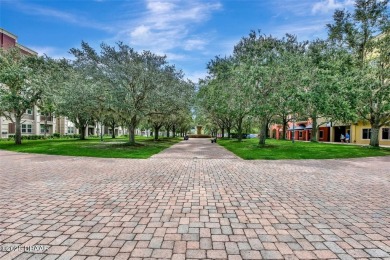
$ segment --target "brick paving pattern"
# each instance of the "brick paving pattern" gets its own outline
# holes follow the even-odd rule
[[[150,158],[155,159],[164,159],[168,158],[175,159],[240,159],[236,155],[215,143],[211,144],[211,138],[190,138],[189,140],[180,142],[165,150],[160,153],[155,155]]]
[[[216,145],[205,141],[190,140],[147,160],[107,159],[37,155],[0,151],[0,259],[7,259],[349,259],[390,259],[390,157],[338,160],[244,161],[237,158]]]

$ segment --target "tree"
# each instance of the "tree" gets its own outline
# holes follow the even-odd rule
[[[58,114],[68,117],[75,125],[79,129],[81,141],[85,139],[88,125],[94,121],[94,116],[99,108],[98,109],[100,95],[97,89],[100,88],[94,79],[87,76],[81,67],[74,63],[65,60],[61,60],[59,65],[62,67],[63,75],[64,77],[61,84],[59,85],[57,98]]]
[[[390,123],[390,92],[389,81],[390,26],[388,4],[389,0],[355,0],[355,8],[352,14],[346,11],[338,10],[334,12],[334,23],[327,25],[329,33],[329,39],[352,54],[354,59],[354,74],[349,83],[354,89],[350,96],[349,102],[356,111],[360,119],[367,120],[371,125],[371,129],[370,146],[379,147],[379,128]]]
[[[288,34],[280,40],[277,50],[278,54],[277,73],[278,80],[280,83],[279,87],[276,91],[272,101],[275,115],[269,119],[272,122],[282,124],[282,139],[286,138],[288,124],[292,119],[292,114],[296,114],[304,109],[302,106],[302,101],[300,97],[299,89],[302,84],[302,73],[307,65],[304,62],[304,58],[308,43],[306,42],[299,42],[296,36]]]
[[[15,123],[16,130],[15,137],[15,144],[21,144],[21,124],[23,116],[27,109],[33,108],[41,98],[42,92],[41,84],[45,74],[46,69],[45,64],[45,60],[41,57],[26,55],[22,54],[19,49],[15,48],[5,50],[0,48],[0,110],[3,116],[4,116],[12,122]]]
[[[167,137],[169,137],[169,132],[174,126],[178,116],[182,115],[182,111],[189,110],[192,102],[194,90],[194,85],[192,82],[183,80],[183,74],[181,71],[177,71],[174,66],[165,66],[165,67],[159,76],[159,83],[157,84],[153,94],[150,98],[150,103],[148,113],[149,123],[153,126],[155,134],[153,139],[158,140],[158,134],[160,129],[164,126],[167,133]]]
[[[281,82],[280,74],[278,70],[278,64],[280,60],[278,50],[278,46],[281,44],[279,40],[271,36],[265,36],[252,31],[248,37],[244,37],[234,48],[234,54],[237,58],[239,66],[237,70],[237,77],[240,81],[240,83],[251,98],[250,99],[253,106],[251,109],[253,115],[260,119],[260,132],[259,145],[265,145],[269,120],[274,112],[274,105],[273,101]]]
[[[129,144],[135,144],[135,130],[141,120],[147,117],[154,118],[160,120],[173,113],[181,107],[188,107],[188,103],[183,102],[186,100],[187,94],[192,97],[193,88],[192,84],[184,84],[182,71],[177,71],[174,66],[168,64],[165,56],[159,56],[147,51],[139,53],[123,43],[119,43],[114,47],[102,43],[100,55],[85,42],[82,42],[81,49],[72,49],[71,51],[77,58],[76,62],[83,70],[87,71],[87,79],[93,81],[95,92],[99,93],[98,101],[99,107],[95,107],[95,111],[101,111],[100,115],[94,115],[100,121],[104,121],[104,117],[111,117],[110,114],[115,113],[116,120],[128,126],[129,130]]]
[[[121,121],[125,122],[129,128],[129,144],[135,144],[135,130],[141,118],[147,115],[150,104],[150,97],[154,95],[154,91],[158,86],[161,75],[161,71],[166,64],[165,57],[156,55],[146,50],[140,54],[128,46],[121,43],[117,44],[118,49],[104,44],[100,45],[102,49],[101,60],[105,75],[110,82],[116,97],[115,104],[116,110],[121,117]]]
[[[330,42],[318,39],[310,42],[304,55],[304,64],[300,68],[302,81],[297,90],[299,97],[301,106],[297,111],[299,116],[312,119],[311,142],[317,142],[317,136],[318,128],[322,122],[317,119],[327,119],[327,121],[337,121],[348,122],[354,120],[353,111],[346,100],[352,91],[347,83],[350,75],[351,61],[350,55]]]

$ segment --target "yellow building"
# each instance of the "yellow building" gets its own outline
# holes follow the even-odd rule
[[[351,141],[352,143],[369,145],[368,144],[370,143],[371,129],[371,125],[362,121],[360,121],[356,124],[354,124],[350,126],[351,130]],[[384,126],[380,128],[379,133],[378,140],[379,138],[379,145],[389,145],[390,147],[390,125],[388,126]]]

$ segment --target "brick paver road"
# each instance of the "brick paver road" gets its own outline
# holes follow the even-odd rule
[[[271,161],[246,161],[223,155],[221,159],[200,159],[189,154],[175,159],[166,154],[160,158],[142,160],[81,158],[25,154],[0,151],[0,259],[7,259],[223,259],[390,259],[390,157],[341,160]],[[210,156],[202,154],[203,158],[216,158],[214,144],[193,142],[184,143],[206,146]]]

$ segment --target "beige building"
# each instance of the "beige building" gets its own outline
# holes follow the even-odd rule
[[[53,134],[56,130],[56,119],[54,116],[41,114],[37,106],[33,107],[35,108],[27,109],[22,118],[21,125],[21,129],[22,135],[43,135],[45,134],[49,135]],[[3,116],[0,116],[0,126],[1,138],[7,138],[11,135],[15,135],[16,129],[14,119],[12,120]]]
[[[363,144],[368,144],[370,143],[371,131],[371,125],[368,123],[364,123],[363,121],[359,121],[359,122],[350,126],[351,132],[351,141],[352,143]],[[380,128],[379,133],[378,140],[379,138],[379,145],[383,145],[390,146],[390,125],[386,126],[384,126]]]

